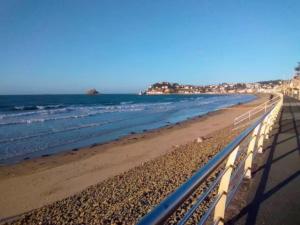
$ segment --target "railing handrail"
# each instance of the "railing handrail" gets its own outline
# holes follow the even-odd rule
[[[276,104],[280,99],[281,98],[280,95],[277,95],[277,96],[273,98],[266,101],[250,110],[242,114],[234,119],[234,125],[236,125],[242,122],[252,116],[252,119],[254,114],[256,114],[268,107],[272,106],[272,104]],[[273,103],[269,105],[270,102],[272,102]],[[256,112],[255,111],[258,109],[260,109]],[[253,114],[253,112],[255,112],[255,113]]]
[[[274,102],[278,100],[280,100],[280,96],[275,96],[277,97],[268,100],[264,102],[250,110],[242,114],[234,119],[235,121],[239,119],[240,118],[245,117],[243,116],[248,116],[249,112],[251,113],[251,112],[255,111],[255,110],[265,106],[266,105],[270,102]]]
[[[261,123],[262,123],[275,106],[270,109],[256,121],[248,128],[244,131],[217,154],[201,168],[196,172],[184,183],[180,186],[173,192],[170,194],[158,205],[149,213],[140,220],[138,224],[140,225],[161,224],[165,222],[180,206],[205,180],[208,176],[212,174],[219,165],[223,163],[234,150],[238,146],[239,146],[244,139]]]

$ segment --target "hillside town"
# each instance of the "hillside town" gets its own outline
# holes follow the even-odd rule
[[[290,96],[294,96],[300,99],[300,61],[294,69],[294,73],[291,79],[287,80],[278,80],[262,81],[251,83],[225,83],[210,85],[202,85],[204,86],[196,85],[184,85],[176,83],[164,82],[159,82],[154,84],[149,87],[146,91],[140,92],[141,95],[150,95],[173,94],[233,94],[240,93],[238,94],[247,93],[267,93],[280,92],[286,94]]]
[[[225,83],[214,85],[197,86],[195,85],[184,85],[176,83],[162,82],[156,83],[152,85],[145,91],[140,93],[143,94],[149,95],[172,94],[204,94],[202,93],[211,94],[224,94],[247,93],[267,93],[276,91],[280,90],[284,80],[274,80],[272,81],[267,81],[252,83]]]

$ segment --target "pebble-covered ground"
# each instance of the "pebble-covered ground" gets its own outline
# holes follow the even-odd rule
[[[233,138],[237,135],[238,131],[232,132],[230,127],[228,127],[200,140],[192,142],[182,146],[173,146],[174,150],[169,153],[119,175],[106,180],[83,191],[75,195],[54,203],[32,211],[21,216],[10,224],[134,224],[144,215],[148,212],[171,192],[190,177],[194,172],[202,166]],[[178,219],[187,209],[182,207],[169,221],[170,224],[175,223]],[[207,206],[202,206],[199,211],[193,218],[196,219]],[[194,195],[188,202],[194,202],[196,196]],[[197,192],[201,192],[205,186]],[[208,186],[209,182],[203,185]]]

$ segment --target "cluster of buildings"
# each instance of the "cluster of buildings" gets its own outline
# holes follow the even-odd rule
[[[282,87],[282,92],[286,95],[288,95],[294,97],[298,99],[300,99],[300,61],[295,69],[295,73],[292,79],[290,80],[284,81]]]
[[[280,92],[286,95],[294,97],[300,100],[300,61],[297,67],[295,67],[295,72],[293,78],[289,80],[279,80],[263,81],[252,83],[225,83],[214,85],[206,85],[202,86],[192,85],[182,85],[177,83],[163,82],[156,83],[152,85],[145,91],[140,93],[141,94],[151,95],[168,94],[200,94],[204,93],[211,94],[224,94],[247,93],[269,93]]]
[[[200,94],[204,93],[211,94],[226,94],[245,93],[272,92],[280,88],[282,84],[282,80],[275,80],[277,81],[272,81],[252,83],[232,83],[234,84],[225,83],[214,85],[197,86],[195,85],[182,85],[177,83],[163,82],[156,83],[152,85],[145,91],[140,93],[141,94],[151,95],[168,94]]]

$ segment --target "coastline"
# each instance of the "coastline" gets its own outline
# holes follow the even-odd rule
[[[92,98],[85,96],[71,97],[63,95],[54,97],[50,96],[42,97],[37,96],[32,99],[29,97],[25,98],[7,99],[5,106],[0,109],[5,113],[0,115],[0,125],[3,133],[0,142],[0,147],[6,151],[0,151],[0,166],[16,164],[26,160],[49,156],[76,149],[107,143],[134,134],[156,129],[179,122],[180,123],[191,118],[201,116],[208,112],[242,103],[246,103],[255,99],[255,95],[242,95],[238,94],[231,97],[223,94],[210,96],[207,93],[200,96],[185,97],[184,95],[176,95],[176,97],[170,97],[166,95],[157,98],[149,96],[146,98],[142,98],[132,95],[125,94],[123,95],[110,95],[100,98]],[[82,101],[85,106],[81,107],[79,103]],[[21,104],[17,102],[25,101]]]
[[[265,100],[268,95],[264,95],[251,102],[215,111],[199,117],[193,118],[175,125],[171,125],[139,134],[135,134],[104,144],[96,144],[89,147],[79,149],[50,156],[27,160],[15,165],[0,166],[0,190],[3,196],[0,200],[0,219],[20,214],[78,193],[88,187],[131,169],[144,163],[171,152],[180,146],[195,140],[198,137],[205,137],[212,133],[229,126],[237,115],[239,115]]]

